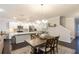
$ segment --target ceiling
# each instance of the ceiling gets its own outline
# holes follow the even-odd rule
[[[25,5],[21,4],[0,4],[0,8],[1,8],[5,10],[4,12],[0,12],[0,17],[14,18],[19,19],[44,19],[56,16],[68,16],[77,15],[75,14],[79,15],[79,5],[75,4],[47,4],[49,5],[43,4],[44,5],[38,4],[23,4]]]

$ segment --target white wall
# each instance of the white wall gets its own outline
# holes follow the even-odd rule
[[[60,25],[60,16],[56,16],[58,17],[53,17],[48,19],[48,22],[52,25],[56,24],[59,25]]]
[[[75,19],[74,18],[76,17],[65,17],[63,18],[64,24],[63,22],[64,27],[65,27],[69,30],[70,30],[72,36],[75,36]]]
[[[16,21],[16,20],[5,18],[0,17],[0,32],[2,30],[3,31],[7,31],[9,24],[8,25],[9,21],[12,21]]]
[[[72,16],[72,18],[66,18],[66,28],[67,28],[71,31],[74,36],[75,32],[74,34],[75,30],[75,20]]]

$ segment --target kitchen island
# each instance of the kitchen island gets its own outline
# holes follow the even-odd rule
[[[34,32],[19,32],[19,33],[17,32],[16,33],[9,33],[9,39],[11,39],[13,44],[15,41],[16,43],[21,43],[21,42],[24,42],[24,40],[31,40],[31,35],[33,35],[34,34],[35,35],[35,34],[41,34],[42,32],[37,32],[37,31],[34,31]],[[15,37],[15,38],[14,37]],[[14,39],[13,38],[14,38]]]

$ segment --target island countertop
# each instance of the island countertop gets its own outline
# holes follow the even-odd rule
[[[18,32],[20,33],[17,32],[13,33],[9,33],[9,39],[11,39],[13,35],[14,36],[26,35],[37,34],[41,34],[42,32],[35,31],[33,32]]]

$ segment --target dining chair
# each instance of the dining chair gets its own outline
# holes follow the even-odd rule
[[[57,52],[58,54],[58,42],[59,36],[55,37],[54,37],[50,39],[46,39],[46,42],[44,46],[43,47],[39,47],[38,52],[41,54],[39,51],[42,51],[44,55],[45,54],[49,54],[47,53],[53,54],[51,53],[55,54]]]
[[[37,37],[37,35],[36,34],[32,34],[31,37],[31,39],[36,39]]]
[[[54,38],[54,46],[53,44],[54,49],[54,53],[56,53],[57,52],[58,54],[58,43],[59,39],[58,41],[59,37],[60,36],[58,36]]]

